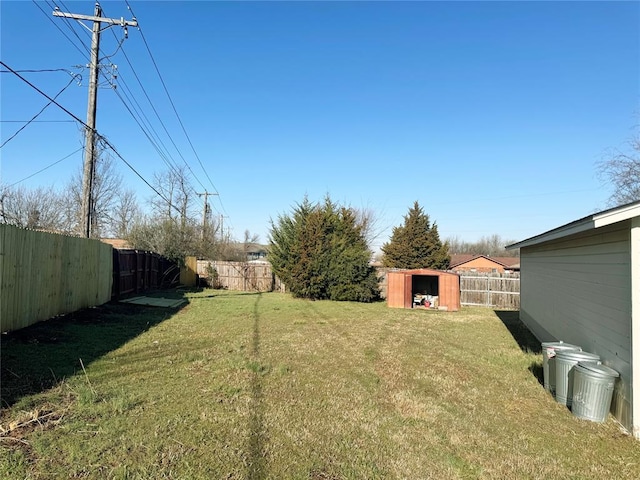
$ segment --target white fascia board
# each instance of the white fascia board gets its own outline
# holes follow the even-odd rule
[[[565,225],[530,238],[514,244],[509,245],[505,247],[508,250],[526,247],[561,238],[595,228],[595,225],[591,216],[587,218]]]
[[[636,203],[609,210],[593,215],[595,229],[598,228],[616,223],[634,218],[640,216],[640,204]]]
[[[509,250],[535,245],[549,241],[555,240],[575,234],[609,225],[634,218],[640,217],[640,202],[636,202],[619,207],[616,207],[605,211],[588,216],[565,225],[530,238],[504,247]]]

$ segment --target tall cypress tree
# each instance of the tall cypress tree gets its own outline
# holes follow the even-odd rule
[[[444,270],[449,267],[450,259],[448,249],[448,244],[441,242],[436,224],[431,225],[429,217],[423,210],[417,200],[404,218],[404,225],[393,228],[392,236],[389,242],[384,244],[382,248],[383,256],[383,265],[390,268],[413,269],[425,268],[440,269]]]
[[[378,298],[379,294],[377,275],[375,270],[369,263],[371,252],[365,239],[364,226],[352,209],[335,205],[327,195],[324,204],[313,205],[306,199],[295,207],[292,216],[283,215],[279,217],[277,222],[271,222],[269,258],[274,271],[286,285],[294,296],[302,298],[369,302]]]

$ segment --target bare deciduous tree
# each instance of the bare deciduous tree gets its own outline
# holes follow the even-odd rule
[[[151,199],[150,203],[155,217],[166,219],[173,219],[178,218],[182,224],[186,224],[187,218],[195,218],[198,213],[190,211],[193,206],[196,194],[189,182],[186,167],[179,167],[168,171],[154,174],[153,186],[162,196],[156,196]]]
[[[117,195],[116,200],[111,218],[111,234],[119,238],[124,238],[130,232],[135,220],[141,213],[137,201],[135,192],[130,189],[121,189]]]
[[[103,150],[99,154],[92,188],[91,217],[91,238],[99,238],[111,233],[113,221],[112,216],[117,204],[122,188],[122,175],[116,170],[113,159],[108,153]],[[82,169],[81,166],[68,183],[63,194],[62,212],[65,217],[66,226],[65,230],[71,233],[80,233],[82,223]]]
[[[611,185],[613,192],[609,198],[608,202],[611,207],[616,206],[640,200],[640,133],[629,142],[629,149],[625,151],[615,150],[608,152],[606,158],[597,164],[597,171],[600,178],[603,183]]]
[[[0,190],[0,222],[27,228],[51,230],[60,230],[63,220],[59,207],[60,195],[51,187],[39,187],[31,191],[23,187],[13,188],[7,187]]]
[[[469,242],[462,240],[457,237],[449,238],[445,241],[449,244],[449,250],[451,254],[468,254],[492,256],[516,256],[520,253],[516,250],[505,250],[505,246],[516,242],[516,240],[509,240],[503,239],[500,235],[494,234],[488,236],[484,236],[475,242]]]

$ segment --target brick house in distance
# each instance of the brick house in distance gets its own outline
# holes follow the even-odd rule
[[[519,272],[520,268],[520,257],[491,257],[483,255],[463,254],[453,254],[451,258],[449,270],[459,273],[465,272],[490,273],[506,273]]]

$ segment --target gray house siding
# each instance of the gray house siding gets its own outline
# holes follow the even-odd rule
[[[632,313],[631,290],[631,248],[630,233],[631,221],[627,220],[603,227],[530,246],[521,248],[521,319],[541,341],[561,340],[580,345],[587,351],[601,355],[603,363],[620,372],[621,377],[614,393],[612,412],[625,427],[632,431],[631,405],[632,365],[631,344]]]

